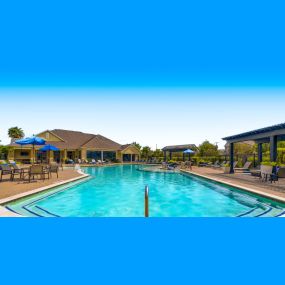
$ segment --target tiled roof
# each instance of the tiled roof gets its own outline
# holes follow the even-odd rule
[[[241,139],[247,137],[261,134],[273,131],[284,130],[285,128],[285,123],[281,123],[283,124],[280,124],[268,127],[255,130],[239,134],[223,138],[223,140],[230,140]]]
[[[85,148],[103,150],[111,150],[113,151],[121,149],[121,145],[107,138],[100,135],[97,135],[73,131],[57,129],[50,131],[50,132],[60,138],[63,141],[59,141],[47,142],[53,145],[60,149],[76,149]],[[11,142],[10,146],[20,146],[12,142]],[[30,145],[26,147],[31,147]]]
[[[164,151],[184,151],[188,149],[190,149],[194,151],[197,150],[197,146],[194,144],[187,144],[183,145],[177,145],[167,146],[162,149]]]

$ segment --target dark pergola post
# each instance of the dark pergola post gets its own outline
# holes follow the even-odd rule
[[[260,143],[258,145],[258,162],[261,164],[263,160],[263,145],[264,144]]]
[[[171,161],[172,159],[172,152],[169,152],[169,157]]]
[[[183,151],[183,162],[185,162],[185,153]]]
[[[234,143],[230,143],[230,173],[233,174],[234,172]]]
[[[270,139],[270,158],[271,162],[276,162],[277,160],[277,136],[271,136]]]
[[[164,151],[164,162],[168,161],[167,160],[167,153],[168,152]]]

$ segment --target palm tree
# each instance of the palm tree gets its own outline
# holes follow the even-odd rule
[[[8,132],[8,136],[12,139],[20,139],[24,137],[25,136],[24,132],[21,128],[17,127],[13,127],[9,129]]]

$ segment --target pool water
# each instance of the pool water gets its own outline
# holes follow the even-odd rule
[[[7,207],[16,212],[26,216],[93,217],[144,217],[144,186],[149,185],[149,205],[150,217],[234,217],[246,212],[252,212],[257,215],[268,212],[282,213],[283,207],[268,204],[268,201],[248,195],[236,189],[196,177],[177,173],[163,173],[138,171],[138,165],[126,165],[122,166],[85,168],[84,171],[92,177],[86,181],[74,183],[68,186],[60,187],[46,193],[11,203]]]

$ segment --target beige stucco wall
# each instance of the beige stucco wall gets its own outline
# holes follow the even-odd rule
[[[42,138],[46,140],[48,142],[58,142],[62,141],[61,139],[54,135],[50,132],[49,131],[45,131],[45,132],[38,134],[37,136]]]
[[[31,153],[32,153],[31,149],[26,149],[22,148],[24,149],[11,149],[10,153],[9,151],[8,159],[13,160],[27,160],[32,159],[32,157]],[[27,156],[23,156],[22,157],[21,152],[27,152],[30,154]]]
[[[123,154],[131,154],[140,155],[140,151],[135,147],[134,146],[130,146],[128,147],[122,151],[120,152]]]

